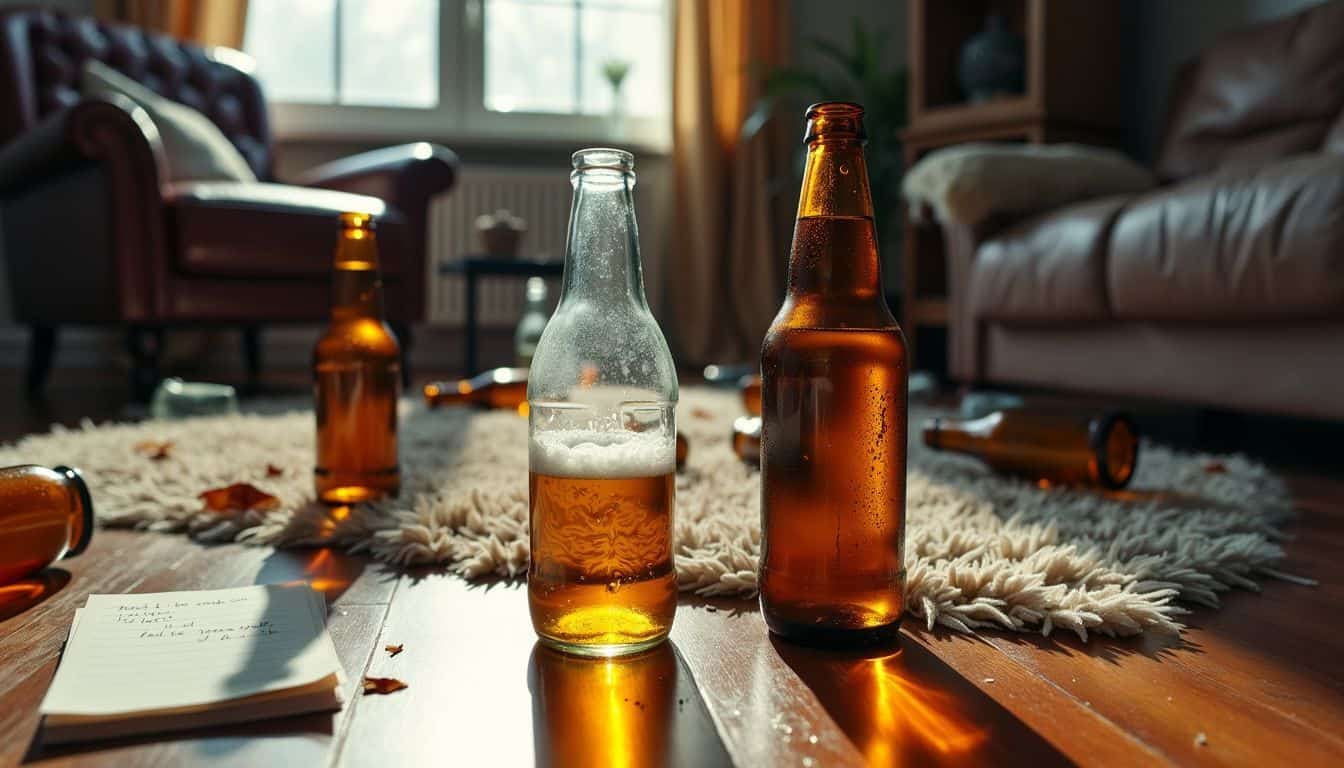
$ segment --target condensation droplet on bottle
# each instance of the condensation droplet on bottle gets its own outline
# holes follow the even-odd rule
[[[839,167],[839,171],[841,175],[848,175],[849,169],[847,165],[841,164]]]

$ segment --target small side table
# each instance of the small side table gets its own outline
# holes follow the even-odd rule
[[[464,367],[464,375],[472,376],[478,373],[478,292],[479,278],[483,276],[524,278],[537,277],[561,277],[563,273],[563,261],[545,262],[497,259],[471,254],[458,261],[441,261],[438,271],[440,276],[461,275],[466,279],[466,311]]]

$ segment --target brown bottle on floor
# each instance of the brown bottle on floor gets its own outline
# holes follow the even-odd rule
[[[923,442],[933,449],[967,454],[980,459],[993,469],[1002,473],[1019,475],[1047,483],[1096,486],[1117,490],[1128,484],[1136,468],[1139,440],[1133,422],[1122,414],[1112,412],[1098,415],[1081,415],[1065,411],[1014,409],[992,413],[976,420],[928,419],[923,428]]]
[[[749,416],[761,416],[761,379],[759,375],[750,374],[741,378],[739,382],[739,387],[744,408]]]
[[[749,465],[759,467],[761,455],[761,420],[759,416],[746,416],[737,418],[734,422],[731,440],[731,445],[734,452],[743,462]]]
[[[863,109],[851,103],[822,103],[809,108],[806,138],[808,154],[790,260],[787,296],[766,337],[762,355],[762,549],[760,585],[762,613],[772,632],[797,640],[827,644],[861,644],[894,638],[903,613],[903,556],[907,415],[907,359],[904,338],[884,299],[864,152]]]
[[[528,368],[495,368],[468,379],[462,379],[455,382],[432,382],[424,386],[423,395],[427,406],[431,408],[448,405],[473,405],[481,408],[515,410],[525,403],[528,383]]]
[[[398,493],[400,484],[397,444],[397,404],[400,391],[400,349],[397,339],[385,322],[373,217],[360,213],[345,213],[340,216],[341,227],[334,258],[334,293],[330,327],[316,344],[313,367],[317,432],[315,483],[319,500],[334,504],[356,503]]]
[[[0,585],[11,583],[40,571],[57,560],[78,555],[88,546],[94,527],[93,507],[87,487],[78,471],[61,465],[53,468],[25,465],[0,469]]]

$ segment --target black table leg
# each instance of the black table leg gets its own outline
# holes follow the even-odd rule
[[[478,316],[477,276],[474,270],[469,268],[465,271],[466,287],[465,353],[465,369],[463,373],[464,378],[474,376],[477,372],[478,353],[477,346]]]

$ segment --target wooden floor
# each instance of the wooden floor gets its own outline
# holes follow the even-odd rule
[[[1344,622],[1336,612],[1344,597],[1344,481],[1318,469],[1308,472],[1285,468],[1302,510],[1284,569],[1321,581],[1317,588],[1269,581],[1261,594],[1230,593],[1222,610],[1193,612],[1184,638],[1080,643],[1063,638],[995,634],[973,639],[910,625],[898,645],[866,654],[824,653],[771,639],[751,601],[683,600],[668,647],[623,663],[576,661],[535,647],[522,590],[514,584],[473,585],[437,572],[404,573],[329,550],[284,551],[234,545],[202,547],[177,536],[100,530],[89,551],[27,583],[0,589],[0,765],[27,763],[310,765],[584,765],[691,765],[1012,765],[1279,764],[1299,766],[1344,764]],[[90,592],[161,591],[277,582],[308,578],[327,595],[331,630],[352,686],[364,674],[399,677],[411,687],[388,697],[354,696],[338,715],[295,718],[254,726],[56,751],[42,747],[35,710],[54,672],[72,613]],[[16,378],[0,375],[0,439],[9,440],[51,419],[108,418],[122,411],[116,385],[67,383],[44,412],[19,403]],[[403,643],[406,651],[392,659],[380,648]]]

